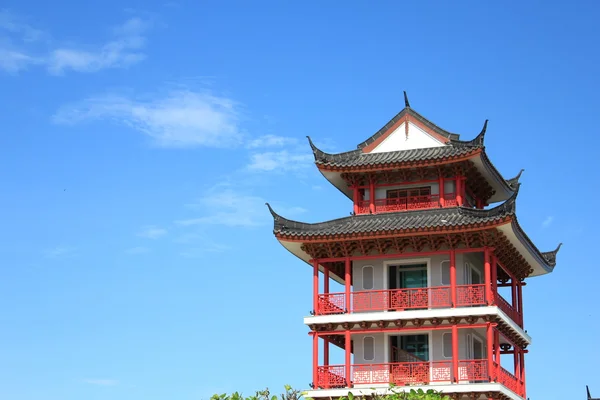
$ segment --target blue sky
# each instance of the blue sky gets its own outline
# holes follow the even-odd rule
[[[583,395],[586,382],[596,393],[599,327],[597,284],[600,274],[593,252],[597,247],[596,199],[600,196],[597,161],[599,66],[598,2],[461,3],[449,2],[240,2],[134,2],[4,1],[0,13],[0,211],[0,325],[0,398],[16,400],[108,400],[203,399],[215,392],[239,390],[248,393],[265,386],[278,390],[286,384],[305,389],[311,379],[311,343],[301,319],[311,309],[310,268],[286,252],[273,237],[265,200],[284,216],[315,222],[348,215],[352,205],[315,170],[305,135],[330,152],[350,150],[382,126],[403,107],[402,90],[408,91],[412,107],[439,125],[468,139],[476,135],[487,117],[490,121],[486,143],[489,156],[506,178],[525,168],[518,204],[519,222],[542,251],[564,242],[554,274],[531,280],[525,290],[526,328],[535,340],[526,359],[529,397],[555,399]]]

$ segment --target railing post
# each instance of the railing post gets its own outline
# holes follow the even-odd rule
[[[489,247],[484,247],[484,268],[485,290],[485,295],[487,304],[490,305],[492,304],[491,285],[491,266],[490,264],[491,252]]]
[[[494,373],[493,352],[493,344],[494,340],[493,329],[492,323],[488,322],[486,327],[487,331],[487,351],[488,371],[489,381],[493,381],[496,374]]]
[[[318,259],[314,259],[316,260],[313,260],[313,313],[314,315],[318,315],[319,311],[318,303],[319,287],[319,275],[318,277],[319,269],[319,263]]]
[[[351,312],[351,260],[348,256],[345,260],[345,300],[346,312],[349,313]]]
[[[318,336],[316,332],[313,332],[313,383],[314,389],[318,389]]]
[[[351,340],[350,331],[346,329],[345,334],[345,367],[346,385],[349,389],[351,386]]]
[[[451,335],[452,337],[452,375],[455,383],[459,383],[459,348],[458,325],[452,325],[452,331]]]
[[[455,308],[457,305],[457,299],[456,276],[456,254],[455,250],[450,250],[450,284],[452,308]]]

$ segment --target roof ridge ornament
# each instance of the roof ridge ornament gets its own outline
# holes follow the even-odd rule
[[[276,213],[268,202],[265,203],[265,204],[268,208],[268,209],[272,216],[276,219],[280,218],[280,216]]]
[[[492,214],[496,216],[512,214],[516,214],[516,198],[517,198],[520,186],[520,183],[517,183],[514,190],[513,194],[503,203],[493,208],[486,210],[478,209],[474,209],[462,206],[458,207],[461,213],[473,214],[477,214],[483,212],[487,212]]]
[[[506,183],[512,188],[514,188],[515,185],[519,183],[519,180],[522,174],[525,170],[526,169],[521,169],[518,174],[514,177],[506,180]]]
[[[547,252],[543,252],[541,253],[543,257],[549,265],[554,266],[556,265],[556,257],[558,252],[562,246],[562,243],[559,243],[556,249],[552,251]]]
[[[313,153],[316,162],[324,159],[326,155],[322,150],[318,149],[311,139],[307,134],[306,138],[307,136],[308,141]]]
[[[489,120],[487,118],[484,123],[483,127],[479,134],[473,139],[469,141],[464,141],[457,139],[450,139],[449,145],[462,146],[477,146],[484,147],[484,140]]]
[[[408,98],[407,93],[406,91],[403,91],[404,97],[405,108],[411,108],[410,105]]]

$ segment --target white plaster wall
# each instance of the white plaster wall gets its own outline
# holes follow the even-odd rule
[[[390,362],[391,356],[391,351],[389,341],[390,336],[395,336],[395,333],[383,334],[385,333],[375,333],[373,334],[363,334],[353,335],[352,339],[354,343],[354,364],[363,364],[386,363]],[[444,357],[443,346],[443,337],[444,333],[451,333],[451,329],[445,330],[423,331],[408,333],[405,334],[427,334],[431,333],[430,352],[430,361],[446,361],[452,359]],[[466,360],[468,355],[467,346],[467,335],[475,335],[484,343],[484,358],[486,353],[486,346],[485,333],[484,329],[458,329],[459,339],[459,356],[461,360]],[[369,336],[374,337],[374,360],[364,360],[364,337]]]
[[[382,333],[376,333],[372,334],[365,334],[353,335],[354,345],[354,364],[362,364],[385,363],[390,362],[386,358],[386,349],[387,347],[384,334]],[[374,338],[374,360],[364,360],[364,339],[366,336],[370,336]]]
[[[373,266],[373,272],[374,276],[373,287],[374,288],[370,290],[382,290],[387,288],[387,280],[384,275],[383,260],[358,260],[352,262],[353,274],[353,290],[358,291],[365,290],[363,284],[363,270],[362,270],[364,266]]]
[[[405,127],[405,123],[403,123],[395,130],[382,142],[374,149],[370,152],[377,153],[413,149],[437,147],[443,146],[445,145],[409,121],[408,137],[406,136]]]

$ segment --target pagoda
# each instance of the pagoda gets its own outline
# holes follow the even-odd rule
[[[523,288],[527,279],[553,272],[560,244],[554,251],[540,252],[516,220],[516,203],[521,172],[513,179],[504,179],[489,159],[483,146],[488,122],[474,139],[466,141],[434,124],[412,109],[404,92],[405,107],[382,128],[351,151],[335,154],[323,152],[309,139],[317,168],[327,180],[352,201],[351,215],[326,222],[306,223],[285,219],[268,206],[274,219],[274,233],[278,241],[289,251],[312,267],[312,312],[304,319],[312,338],[312,382],[306,396],[313,398],[338,398],[351,392],[355,395],[384,394],[394,385],[396,390],[435,389],[455,399],[526,399],[526,374],[525,357],[531,338],[524,328]],[[340,362],[330,362],[336,351]]]

